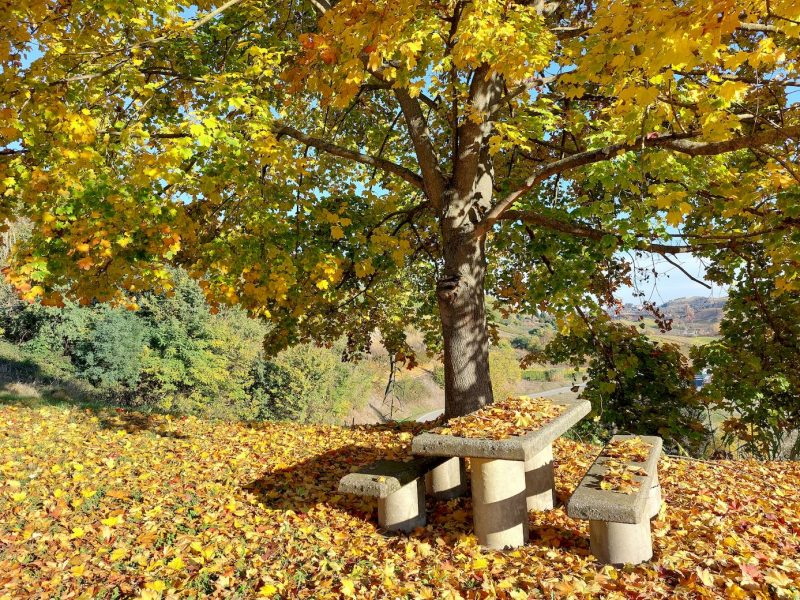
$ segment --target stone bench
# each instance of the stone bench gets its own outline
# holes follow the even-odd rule
[[[338,492],[378,498],[378,523],[385,530],[409,532],[426,524],[425,503],[426,479],[428,490],[438,499],[448,499],[463,495],[466,487],[463,461],[457,458],[435,457],[417,457],[407,462],[388,460],[379,460],[343,477],[339,482]]]
[[[552,443],[590,412],[591,406],[587,400],[555,402],[566,405],[564,412],[538,428],[523,435],[500,440],[469,438],[426,432],[415,436],[412,441],[412,452],[417,455],[456,457],[470,457],[471,470],[474,530],[480,544],[489,548],[520,547],[528,540],[528,510],[546,510],[554,508],[555,498]]]
[[[653,555],[650,520],[659,513],[661,502],[660,487],[658,483],[657,468],[662,446],[661,437],[619,435],[613,437],[611,441],[623,441],[638,437],[651,446],[647,459],[643,462],[627,462],[605,456],[601,453],[590,468],[569,500],[568,505],[568,515],[573,518],[589,520],[590,540],[591,551],[600,562],[607,564],[636,564],[649,560]],[[638,490],[628,493],[601,488],[600,484],[606,472],[606,463],[610,460],[619,460],[628,466],[642,470],[645,475],[633,473],[633,480],[639,484]]]

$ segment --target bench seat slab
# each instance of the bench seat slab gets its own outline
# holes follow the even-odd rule
[[[634,467],[641,467],[647,474],[643,476],[634,475],[634,479],[639,482],[640,487],[636,492],[627,494],[601,489],[600,484],[606,472],[606,458],[600,455],[590,468],[568,502],[568,515],[573,518],[633,524],[651,518],[649,499],[654,482],[657,481],[657,466],[662,446],[662,438],[651,436],[614,436],[613,441],[619,441],[634,437],[639,437],[652,446],[648,459],[643,463],[634,462],[629,464]]]
[[[442,464],[446,459],[442,457],[417,457],[410,461],[380,460],[362,467],[356,472],[344,476],[339,482],[338,491],[344,493],[381,498],[385,498],[396,492],[409,483],[424,476],[427,472]]]

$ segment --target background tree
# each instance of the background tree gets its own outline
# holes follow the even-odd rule
[[[800,6],[792,0],[651,1],[549,2],[386,0],[232,0],[178,5],[170,0],[88,1],[27,0],[3,5],[0,92],[3,216],[31,218],[36,234],[16,251],[8,276],[27,297],[58,305],[62,292],[85,300],[124,300],[125,291],[170,287],[166,262],[186,265],[216,302],[238,303],[273,322],[272,347],[347,336],[350,355],[362,353],[375,330],[399,360],[414,364],[403,330],[410,323],[425,331],[431,348],[443,347],[447,415],[464,413],[491,401],[485,291],[513,310],[550,312],[568,329],[576,310],[598,316],[613,300],[613,290],[630,280],[630,254],[698,252],[730,265],[740,260],[730,249],[754,244],[770,258],[779,293],[798,289],[795,202],[785,190],[797,188],[798,109],[788,98],[797,81]]]
[[[587,364],[586,383],[581,396],[593,402],[593,418],[580,426],[602,441],[615,434],[636,433],[661,436],[670,451],[702,455],[710,433],[705,423],[707,413],[694,388],[694,372],[687,359],[674,344],[654,341],[636,326],[612,321],[607,315],[591,320],[582,318],[571,326],[568,334],[560,334],[541,351],[531,355],[554,362],[571,362],[576,368]]]
[[[747,255],[744,267],[728,273],[717,271],[714,276],[732,285],[721,324],[721,339],[692,351],[695,366],[711,370],[711,378],[701,391],[707,400],[718,412],[722,430],[722,443],[730,450],[761,458],[800,458],[800,374],[797,369],[800,359],[800,296],[795,292],[780,293],[771,272],[774,266],[763,254]]]

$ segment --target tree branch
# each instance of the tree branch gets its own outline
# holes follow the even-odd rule
[[[624,244],[622,237],[619,233],[606,231],[581,222],[565,220],[531,212],[508,210],[501,216],[499,220],[518,221],[577,237],[599,241],[606,237],[614,237],[620,244]],[[676,254],[705,250],[711,247],[725,247],[723,243],[713,243],[697,245],[683,244],[679,245],[663,244],[641,240],[634,249],[663,255]]]
[[[445,187],[445,179],[436,156],[424,116],[418,102],[404,89],[395,89],[395,94],[404,116],[411,139],[422,173],[423,189],[428,197],[437,209],[441,206],[442,197]]]
[[[742,149],[772,144],[791,138],[800,137],[800,125],[769,130],[718,142],[701,142],[690,139],[697,136],[700,132],[691,132],[680,134],[647,135],[638,137],[632,141],[614,144],[601,148],[577,153],[544,165],[526,180],[522,186],[499,202],[487,213],[475,231],[478,236],[484,235],[491,227],[518,199],[540,183],[552,176],[575,168],[612,159],[620,152],[632,151],[647,147],[669,149],[692,157],[717,155]]]
[[[663,254],[662,257],[665,261],[681,271],[685,276],[694,282],[697,283],[710,290],[712,289],[712,286],[705,282],[695,277],[688,272],[683,266],[676,262],[672,260],[665,254]]]
[[[408,169],[391,161],[350,150],[318,138],[309,136],[294,128],[279,124],[272,128],[276,137],[287,136],[329,154],[342,158],[381,169],[385,172],[393,174],[408,182],[420,190],[424,190],[424,185],[422,177]]]

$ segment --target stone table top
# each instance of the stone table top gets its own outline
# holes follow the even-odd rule
[[[499,440],[480,438],[469,438],[425,432],[414,437],[412,441],[412,453],[416,455],[481,458],[511,460],[525,460],[539,453],[589,413],[591,409],[591,402],[584,400],[554,401],[567,407],[562,413],[538,428],[522,435]]]

